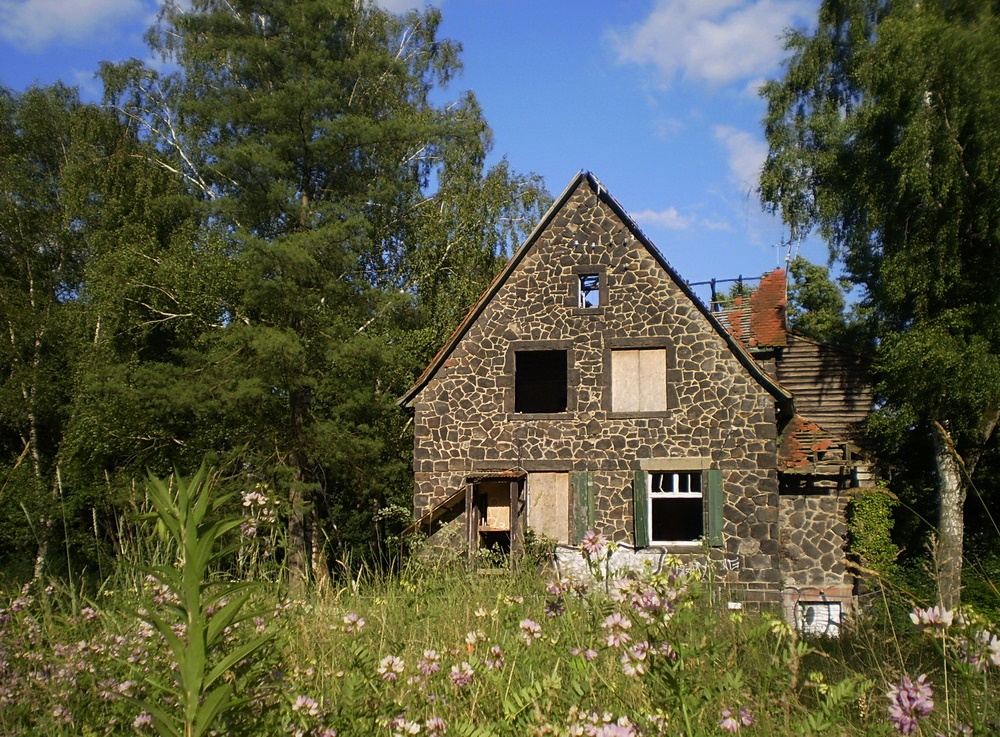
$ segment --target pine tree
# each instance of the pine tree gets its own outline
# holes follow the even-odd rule
[[[430,95],[458,72],[458,44],[436,38],[441,15],[433,8],[397,17],[355,0],[195,0],[188,9],[169,3],[149,36],[152,47],[179,69],[165,76],[135,63],[103,69],[108,97],[157,149],[150,162],[181,178],[202,203],[202,240],[224,243],[233,265],[222,325],[190,355],[206,405],[217,410],[217,450],[285,494],[288,512],[287,565],[296,585],[324,571],[323,551],[332,545],[363,543],[378,507],[409,500],[407,424],[393,402],[407,385],[427,343],[415,337],[426,320],[420,300],[436,313],[446,306],[450,321],[465,299],[436,299],[430,248],[450,249],[463,273],[453,284],[479,284],[493,275],[502,213],[517,207],[505,203],[524,193],[537,200],[537,186],[505,172],[482,172],[489,132],[472,97],[452,106],[436,105]],[[482,198],[499,181],[494,200]]]

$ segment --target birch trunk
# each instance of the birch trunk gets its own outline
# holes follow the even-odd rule
[[[964,505],[966,493],[958,458],[947,430],[940,423],[934,422],[932,434],[936,469],[938,477],[939,505],[938,541],[935,553],[935,564],[937,573],[938,605],[952,611],[961,604],[961,584],[964,536]]]

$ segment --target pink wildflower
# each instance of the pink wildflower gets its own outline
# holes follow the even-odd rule
[[[932,713],[934,708],[932,684],[926,681],[926,674],[921,674],[914,683],[908,676],[904,676],[899,686],[892,686],[887,694],[890,703],[888,709],[888,720],[902,734],[911,735],[916,732],[919,721]]]
[[[132,728],[135,730],[139,730],[145,727],[152,725],[152,718],[150,714],[146,712],[142,712],[136,716],[132,723]]]
[[[521,634],[526,643],[529,645],[535,640],[541,638],[541,626],[536,622],[530,619],[525,619],[520,622],[520,626]]]
[[[431,716],[425,723],[425,727],[429,735],[442,735],[447,733],[446,724],[442,718],[438,716]]]
[[[947,610],[939,606],[935,606],[930,608],[924,609],[915,608],[909,615],[911,620],[918,630],[928,629],[945,631],[953,624],[955,615],[953,611]]]
[[[462,662],[461,664],[453,665],[449,676],[453,683],[460,688],[470,684],[475,674],[471,665],[467,662]]]
[[[621,613],[615,612],[607,617],[601,625],[607,634],[606,639],[607,646],[612,647],[619,647],[625,645],[631,641],[631,637],[628,632],[632,625],[631,621]]]
[[[728,707],[721,710],[721,718],[719,721],[719,725],[722,730],[735,734],[739,730],[741,725],[733,715],[732,711]]]
[[[366,626],[366,620],[356,613],[354,612],[350,612],[343,617],[344,631],[347,633],[361,632]]]
[[[319,705],[317,701],[309,697],[300,694],[296,699],[292,706],[292,711],[303,712],[313,717],[319,716]]]
[[[405,666],[404,661],[399,657],[392,655],[386,655],[380,662],[378,666],[377,671],[383,680],[388,681],[395,681],[403,671]]]
[[[471,631],[466,634],[465,638],[466,648],[468,652],[472,652],[479,641],[486,639],[486,634],[481,631]]]
[[[593,733],[594,737],[636,737],[637,733],[634,726],[629,723],[622,723],[620,719],[618,723],[612,723],[604,724],[596,728]]]
[[[607,540],[602,536],[589,529],[585,534],[581,543],[581,547],[585,553],[591,556],[597,556],[603,553],[607,546]]]
[[[571,587],[568,582],[560,580],[561,581],[551,581],[546,584],[546,589],[549,594],[553,596],[560,597],[569,591]]]
[[[491,646],[489,653],[484,660],[486,667],[492,670],[502,670],[505,664],[504,655],[502,649],[498,646]]]
[[[420,729],[420,724],[406,719],[401,714],[393,719],[389,726],[394,737],[402,737],[406,735],[415,735],[419,733]]]
[[[437,652],[433,649],[423,650],[423,657],[418,663],[417,668],[423,675],[428,676],[432,675],[440,670],[440,658]]]

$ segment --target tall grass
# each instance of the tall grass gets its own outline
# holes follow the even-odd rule
[[[774,614],[722,610],[712,605],[711,583],[679,571],[576,583],[549,579],[531,565],[485,575],[458,565],[435,566],[412,559],[392,576],[346,572],[307,600],[283,601],[277,582],[246,592],[223,575],[247,564],[246,544],[260,553],[260,538],[236,541],[238,523],[199,479],[150,486],[151,502],[166,535],[146,531],[149,576],[125,576],[137,586],[107,587],[77,612],[70,591],[53,588],[19,591],[0,612],[0,734],[160,734],[331,735],[723,735],[853,735],[999,733],[1000,718],[993,694],[1000,692],[1000,647],[991,624],[980,616],[922,610],[879,590],[864,614],[836,640],[805,640]],[[603,540],[591,535],[587,552],[599,569]]]

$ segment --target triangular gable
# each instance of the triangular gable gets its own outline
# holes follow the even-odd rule
[[[591,172],[580,171],[549,209],[532,232],[481,296],[414,384],[396,403],[410,409],[415,396],[427,385],[509,277],[517,268],[559,211],[564,208],[572,195],[585,181],[601,201],[608,205],[639,243],[644,247],[682,292],[697,308],[727,345],[740,363],[760,385],[780,402],[791,403],[792,395],[762,369],[742,344],[725,329],[687,284],[669,264],[624,209]]]

